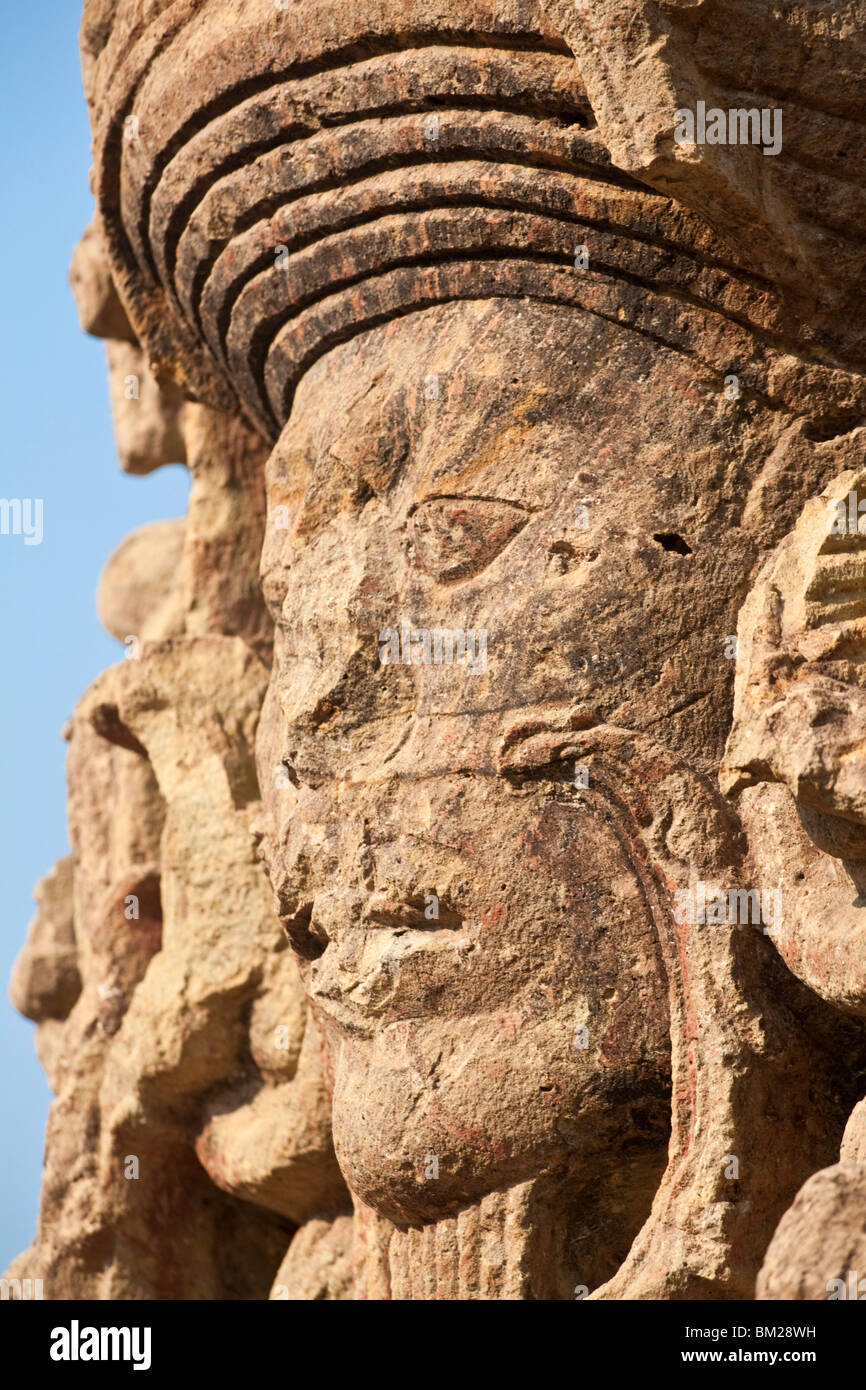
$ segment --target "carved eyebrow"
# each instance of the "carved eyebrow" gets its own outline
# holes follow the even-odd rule
[[[416,511],[432,502],[441,501],[451,501],[459,503],[468,503],[477,502],[497,504],[513,508],[525,512],[528,516],[541,509],[539,506],[514,499],[509,499],[490,494],[436,493],[431,493],[413,504],[407,515],[411,517]]]

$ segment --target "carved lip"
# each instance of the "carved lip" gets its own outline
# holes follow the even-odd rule
[[[387,927],[431,931],[446,929],[458,929],[463,926],[463,918],[456,912],[444,904],[439,897],[431,892],[418,899],[399,898],[385,891],[372,894],[364,910],[363,920]],[[437,917],[431,917],[426,914],[435,907]],[[436,904],[428,903],[427,899],[436,897]]]

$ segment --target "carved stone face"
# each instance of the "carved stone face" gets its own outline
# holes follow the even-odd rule
[[[70,722],[71,859],[46,884],[13,994],[40,1025],[40,1055],[60,1093],[49,1131],[40,1236],[18,1272],[49,1271],[52,1297],[250,1297],[264,1291],[296,1222],[274,1297],[573,1298],[576,1281],[609,1298],[747,1298],[774,1228],[766,1296],[825,1296],[829,1257],[852,1269],[866,1188],[862,1104],[839,1150],[840,1126],[866,1071],[862,1031],[823,1006],[866,1018],[865,537],[832,532],[806,497],[863,495],[864,313],[851,309],[863,279],[862,25],[827,25],[823,5],[757,6],[633,3],[535,0],[84,0],[82,41],[97,210],[71,273],[85,330],[107,339],[119,460],[132,473],[184,458],[194,479],[183,539],[130,538],[100,595],[107,628],[151,647],[96,680]],[[785,887],[784,925],[770,942],[754,920],[716,934],[670,915],[673,894],[702,880]],[[680,114],[709,90],[732,118],[763,91],[785,150],[680,142]],[[303,974],[303,995],[249,848],[259,809],[249,753],[253,730],[266,813],[262,853]],[[262,712],[271,636],[256,582],[265,455],[272,448],[263,572],[277,649]],[[716,783],[731,712],[736,614],[741,609],[737,703],[722,785],[742,795],[735,814]],[[801,1181],[839,1153],[837,1164],[777,1223]],[[332,1126],[356,1215],[323,1221],[347,1199],[329,1142]],[[143,1145],[140,1181],[120,1168]]]
[[[259,769],[271,820],[263,849],[281,912],[298,951],[309,996],[325,1027],[334,1074],[334,1130],[338,1158],[354,1194],[394,1222],[426,1222],[501,1186],[542,1174],[598,1179],[612,1152],[663,1152],[668,1072],[667,990],[642,865],[646,856],[632,808],[639,786],[574,787],[570,762],[528,780],[519,749],[558,728],[647,730],[667,713],[669,741],[700,767],[705,758],[708,710],[730,698],[722,645],[753,550],[747,534],[730,528],[749,490],[740,444],[737,465],[722,422],[723,400],[673,356],[607,323],[546,306],[488,302],[435,309],[338,349],[308,376],[269,468],[269,519],[263,558],[264,588],[278,629],[275,662],[259,735]],[[486,660],[434,663],[424,633],[486,632]],[[656,444],[657,421],[683,440],[680,452]],[[383,663],[387,632],[398,633],[400,659]],[[765,443],[772,426],[746,406]],[[438,1181],[424,1175],[430,1158],[438,1160]],[[563,755],[553,735],[548,765]]]

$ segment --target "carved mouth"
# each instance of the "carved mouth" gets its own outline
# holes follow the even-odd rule
[[[422,930],[427,932],[444,929],[453,930],[463,927],[463,917],[444,903],[436,893],[432,892],[408,899],[402,899],[383,891],[371,895],[364,911],[364,920],[398,930],[403,929]]]

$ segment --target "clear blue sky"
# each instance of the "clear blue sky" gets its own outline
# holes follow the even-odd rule
[[[174,465],[142,479],[121,474],[114,450],[102,344],[81,334],[66,277],[71,251],[93,210],[88,186],[89,136],[77,51],[77,0],[47,0],[5,7],[0,106],[0,188],[0,397],[2,401],[0,497],[44,499],[43,543],[25,547],[22,536],[0,535],[0,651],[0,776],[3,812],[0,858],[3,909],[0,924],[0,1270],[32,1240],[37,1216],[44,1128],[51,1096],[34,1053],[34,1027],[13,1013],[5,985],[33,911],[32,887],[68,848],[65,817],[64,744],[59,732],[81,692],[101,669],[119,659],[122,651],[97,623],[94,592],[103,563],[125,534],[146,521],[183,514],[188,490],[187,471]]]

